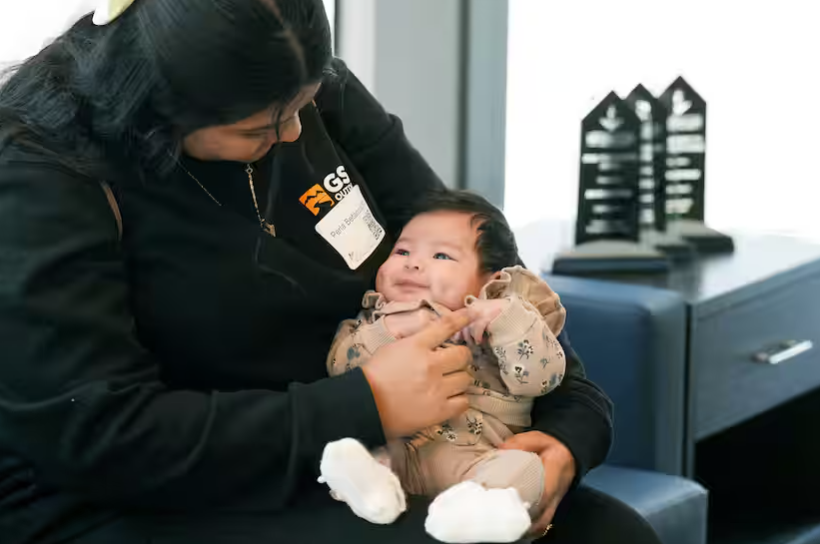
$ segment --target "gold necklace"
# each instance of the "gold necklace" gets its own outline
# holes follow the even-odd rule
[[[253,173],[253,167],[247,163],[245,172],[248,174],[250,191],[252,196],[254,205],[259,222],[262,229],[273,237],[277,236],[274,224],[268,223],[262,216],[258,204],[254,186]]]
[[[253,173],[253,168],[250,164],[246,164],[246,168],[245,170],[248,175],[249,181],[249,186],[254,206],[258,220],[263,231],[276,238],[276,230],[274,225],[266,221],[262,216],[259,208],[254,186]],[[179,161],[176,161],[179,165],[187,174],[190,178],[194,180],[197,184],[210,198],[214,202],[221,207],[222,205],[192,173]]]
[[[193,174],[186,168],[182,165],[181,161],[177,160],[177,164],[185,171],[188,176],[196,182],[199,186],[210,198],[214,202],[221,207],[222,205]]]

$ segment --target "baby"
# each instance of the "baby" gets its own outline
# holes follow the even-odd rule
[[[328,483],[334,497],[347,503],[356,514],[375,523],[391,523],[405,508],[404,492],[436,498],[431,505],[425,527],[433,537],[446,542],[508,542],[520,539],[529,527],[531,518],[540,514],[544,477],[543,466],[537,454],[515,450],[498,450],[498,446],[515,433],[528,427],[534,397],[545,395],[561,383],[565,368],[564,352],[556,338],[565,323],[565,312],[557,296],[544,281],[516,264],[518,260],[515,239],[502,213],[479,195],[461,191],[441,191],[426,198],[402,232],[392,254],[377,272],[376,291],[367,292],[358,318],[342,322],[327,359],[330,375],[338,375],[365,363],[383,345],[415,333],[445,314],[468,306],[473,322],[450,341],[470,345],[474,359],[468,370],[475,381],[467,392],[470,408],[460,416],[401,441],[392,441],[373,456],[359,443],[348,438],[328,445],[322,458],[320,481]]]

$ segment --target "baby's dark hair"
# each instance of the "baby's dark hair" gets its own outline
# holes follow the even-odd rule
[[[420,214],[441,211],[459,212],[472,215],[472,223],[479,226],[476,247],[482,269],[486,272],[497,272],[506,267],[511,267],[520,263],[517,246],[514,235],[503,213],[483,197],[470,191],[444,189],[431,192],[417,200],[411,208],[408,220]]]

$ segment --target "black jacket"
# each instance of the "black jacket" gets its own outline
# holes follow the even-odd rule
[[[400,212],[414,197],[442,183],[406,140],[399,120],[387,114],[351,73],[345,79],[328,81],[315,101],[329,140],[315,117],[297,143],[281,146],[257,168],[257,190],[275,195],[265,212],[279,231],[275,239],[260,231],[242,164],[183,162],[222,205],[218,206],[180,167],[166,179],[139,181],[126,173],[113,181],[123,218],[124,234],[120,241],[113,213],[97,180],[86,179],[37,154],[12,144],[0,152],[0,534],[5,544],[58,540],[132,509],[155,511],[225,509],[268,511],[283,508],[301,487],[314,480],[323,445],[341,437],[355,437],[372,447],[385,441],[372,395],[361,370],[327,379],[324,360],[339,321],[355,314],[390,240],[357,272],[352,272],[315,230],[316,217],[299,200],[341,162],[366,195],[379,220],[393,233],[400,227]],[[563,336],[570,367],[562,386],[536,403],[533,426],[562,440],[574,454],[581,474],[604,459],[611,441],[611,407],[606,395],[584,378],[583,369]]]

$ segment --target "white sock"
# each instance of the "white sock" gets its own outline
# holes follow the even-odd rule
[[[523,502],[515,488],[501,489],[488,489],[472,481],[465,481],[448,489],[436,497],[430,506],[425,524],[426,531],[437,540],[451,544],[484,543],[505,543],[514,542],[522,538],[531,525],[531,519],[528,511],[529,505]]]
[[[320,466],[320,483],[326,483],[330,488],[332,497],[348,504],[355,514],[375,524],[390,524],[402,513],[406,510],[406,499],[398,477],[387,467],[380,463],[358,441],[349,438],[326,444]]]

